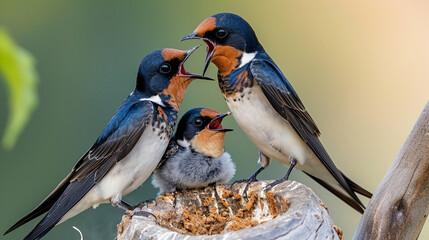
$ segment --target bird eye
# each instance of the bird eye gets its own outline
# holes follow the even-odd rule
[[[166,74],[170,73],[171,69],[172,69],[170,64],[168,63],[163,63],[160,67],[159,69],[160,73],[165,74]]]
[[[228,33],[226,29],[221,29],[223,28],[219,29],[216,31],[216,36],[220,39],[221,39],[227,36]]]
[[[194,121],[194,125],[199,126],[201,126],[203,124],[203,120],[200,118],[196,118]]]

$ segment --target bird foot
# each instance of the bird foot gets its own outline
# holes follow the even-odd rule
[[[288,180],[289,179],[285,177],[280,179],[279,179],[272,182],[266,186],[265,185],[264,191],[268,191],[270,190],[277,185],[283,182]]]
[[[240,179],[236,180],[230,185],[230,189],[232,190],[235,184],[246,182],[250,181],[249,180],[248,177],[247,179]]]
[[[245,199],[249,200],[248,197],[247,193],[250,185],[253,182],[258,181],[257,179],[257,175],[264,169],[266,168],[264,167],[260,167],[257,171],[252,174],[248,179],[242,179],[234,181],[231,185],[230,189],[233,189],[234,184],[238,183],[247,182],[247,183],[243,191],[243,195],[245,198]]]
[[[257,177],[253,175],[247,179],[242,179],[234,181],[231,185],[230,189],[233,189],[234,184],[239,183],[240,183],[246,182],[246,185],[243,191],[243,195],[246,200],[250,200],[248,198],[248,190],[251,183],[254,182],[259,181],[255,178]]]
[[[127,211],[126,213],[131,217],[135,216],[139,216],[150,217],[151,216],[155,218],[156,221],[157,219],[157,217],[152,213],[145,211],[139,210],[141,211]],[[131,213],[129,214],[128,212],[129,212]]]
[[[293,169],[297,163],[296,159],[291,156],[290,159],[290,166],[286,174],[283,178],[276,180],[269,184],[264,188],[265,191],[270,189],[279,184],[289,179],[289,177]]]

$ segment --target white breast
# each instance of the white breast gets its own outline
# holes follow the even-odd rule
[[[307,145],[296,133],[289,123],[280,116],[267,100],[259,86],[255,86],[244,90],[244,96],[234,102],[232,98],[227,98],[227,103],[235,119],[248,137],[264,154],[286,165],[289,165],[289,155],[295,157],[300,165],[304,165],[309,156],[313,154],[311,150]]]
[[[153,131],[151,127],[148,127],[144,132],[135,146],[125,158],[116,164],[112,170],[105,176],[95,188],[99,191],[105,200],[107,200],[119,193],[123,196],[134,190],[144,182],[152,173],[158,164],[168,144],[168,139],[161,139],[158,135],[159,130]]]

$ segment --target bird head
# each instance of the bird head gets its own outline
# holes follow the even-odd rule
[[[231,114],[230,112],[222,113],[206,108],[194,108],[185,113],[179,122],[175,137],[179,144],[186,142],[198,152],[211,157],[219,157],[223,154],[224,144],[225,133],[233,130],[224,128],[223,128],[221,123],[223,118]]]
[[[184,64],[188,57],[200,46],[196,46],[186,51],[168,48],[160,49],[153,51],[144,57],[140,64],[137,76],[136,91],[140,92],[146,97],[151,97],[156,95],[160,96],[162,100],[167,102],[177,110],[183,100],[186,88],[192,80],[197,79],[213,80],[213,79],[185,71]]]
[[[242,18],[236,14],[228,13],[219,13],[208,18],[201,22],[195,30],[190,34],[181,39],[181,41],[191,39],[201,39],[207,44],[207,53],[203,73],[204,75],[210,62],[213,62],[218,68],[221,75],[228,75],[235,67],[239,66],[240,59],[244,53],[253,53],[257,51],[263,50],[251,26]]]

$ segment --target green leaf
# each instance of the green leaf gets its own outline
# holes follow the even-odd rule
[[[3,75],[9,93],[8,95],[9,99],[8,103],[10,112],[8,116],[8,120],[2,141],[2,145],[7,149],[11,149],[14,145],[19,135],[22,131],[35,107],[37,106],[38,100],[36,85],[38,80],[37,74],[35,68],[35,62],[31,54],[17,45],[16,45],[3,28],[0,28],[0,71]]]

